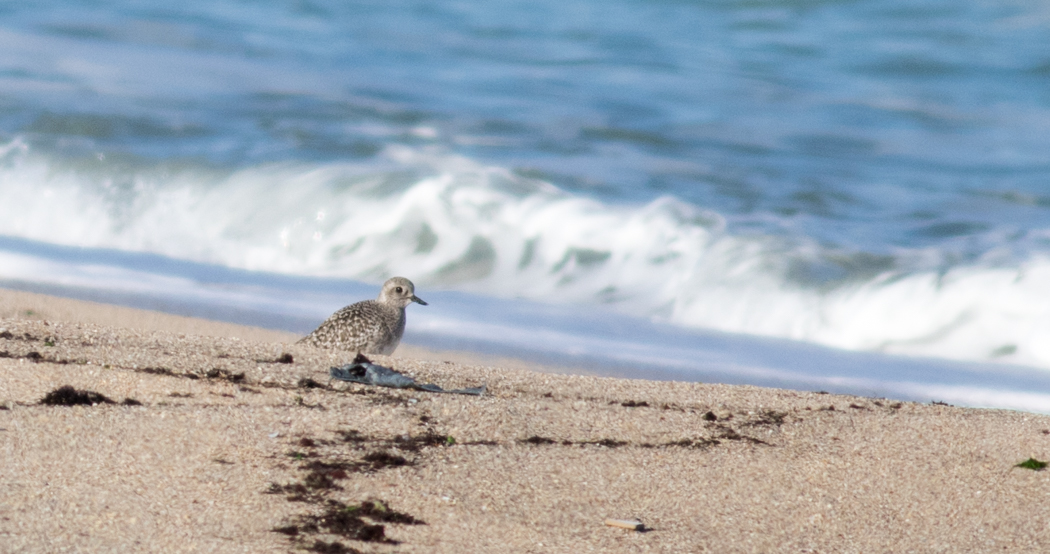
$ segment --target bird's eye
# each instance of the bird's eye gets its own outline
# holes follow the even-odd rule
[[[395,291],[398,293],[402,293],[403,292],[403,288],[399,286],[400,287],[396,287]]]

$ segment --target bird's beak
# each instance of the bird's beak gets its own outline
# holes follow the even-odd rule
[[[429,304],[418,297],[414,295],[410,299],[415,302],[425,306]]]

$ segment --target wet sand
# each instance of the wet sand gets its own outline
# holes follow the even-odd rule
[[[0,289],[0,552],[343,552],[873,552],[1050,551],[1050,473],[1015,466],[1028,459],[1050,460],[1050,416],[742,386],[618,379],[566,374],[513,361],[403,347],[393,356],[373,360],[447,389],[487,384],[488,394],[479,398],[328,383],[328,368],[349,361],[349,355],[293,344],[298,337],[286,333]],[[114,403],[68,406],[39,404],[49,393],[65,385],[103,395]],[[644,533],[603,525],[609,519],[639,519]]]

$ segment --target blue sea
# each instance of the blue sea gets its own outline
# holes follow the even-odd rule
[[[303,332],[346,303],[375,296],[381,282],[394,274],[411,278],[429,307],[410,306],[406,342],[437,349],[467,349],[630,377],[749,384],[1050,412],[1050,3],[1006,0],[772,0],[290,1],[188,0],[177,2],[47,0],[0,4],[0,285]]]

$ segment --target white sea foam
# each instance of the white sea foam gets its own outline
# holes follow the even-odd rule
[[[379,281],[392,274],[410,275],[421,286],[569,304],[602,304],[619,311],[683,326],[795,339],[843,348],[977,361],[995,360],[1050,368],[1050,348],[1042,338],[1050,334],[1050,260],[1035,257],[1009,267],[957,266],[941,272],[896,270],[879,272],[820,287],[791,278],[791,261],[822,254],[813,244],[786,245],[775,237],[733,235],[718,214],[667,196],[644,205],[612,205],[567,193],[549,184],[446,153],[400,147],[388,148],[381,164],[272,164],[227,171],[189,165],[128,165],[104,160],[56,160],[32,152],[17,140],[0,148],[0,234],[57,244],[157,253],[176,258],[250,270]]]

